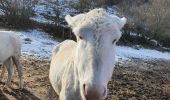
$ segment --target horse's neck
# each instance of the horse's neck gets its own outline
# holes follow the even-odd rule
[[[74,56],[72,57],[71,57],[70,61],[68,65],[70,65],[67,67],[70,67],[66,70],[68,70],[70,75],[68,76],[70,77],[72,82],[71,82],[73,87],[77,93],[78,89],[79,91],[79,84],[77,72],[77,68],[75,67],[77,67],[74,60]]]
[[[71,81],[72,85],[72,86],[75,90],[77,93],[79,90],[79,84],[78,75],[77,71],[78,73],[75,59],[75,53],[73,49],[73,52],[70,52],[71,55],[67,61],[68,61],[66,65],[68,66],[65,66],[68,74],[70,75],[68,77],[71,79],[72,83]]]
[[[68,88],[72,88],[74,92],[79,93],[79,83],[78,79],[77,70],[76,66],[74,62],[74,59],[70,59],[69,63],[68,61],[68,66],[66,66],[66,71],[65,69],[66,73],[66,74],[64,74],[65,76],[67,73],[68,76],[66,80],[67,80],[69,84],[73,84],[69,86],[71,87]]]
[[[77,66],[75,64],[74,66],[74,72],[75,82],[74,82],[76,87],[79,87],[79,83],[78,76]]]

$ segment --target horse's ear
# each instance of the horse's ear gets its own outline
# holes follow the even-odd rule
[[[127,18],[124,17],[120,19],[120,28],[123,28],[127,21]]]
[[[65,18],[65,19],[69,26],[72,26],[72,17],[70,15],[66,15]]]
[[[120,18],[114,15],[111,15],[112,18],[115,24],[116,22],[120,30],[121,29],[122,29],[126,23],[127,21],[127,19],[125,17],[121,18]]]

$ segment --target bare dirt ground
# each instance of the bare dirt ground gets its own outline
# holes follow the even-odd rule
[[[170,61],[157,60],[155,61],[146,61],[138,59],[132,59],[134,60],[122,61],[118,62],[113,73],[112,80],[109,82],[108,87],[109,88],[108,92],[108,96],[105,100],[170,100]],[[24,78],[24,82],[25,87],[23,90],[19,90],[18,87],[18,79],[16,71],[11,86],[11,87],[7,89],[2,89],[5,83],[6,78],[5,76],[0,84],[0,100],[46,100],[48,88],[49,86],[48,74],[49,70],[49,65],[50,63],[48,59],[39,59],[31,57],[22,57],[21,62],[24,66],[23,70]]]

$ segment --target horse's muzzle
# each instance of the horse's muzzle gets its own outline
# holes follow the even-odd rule
[[[106,92],[106,88],[104,86],[96,84],[90,85],[92,84],[83,84],[83,89],[84,95],[86,99],[87,100],[104,100],[104,98],[105,98],[107,93]]]

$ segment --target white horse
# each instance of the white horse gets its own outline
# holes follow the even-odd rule
[[[105,10],[100,8],[101,9],[94,9],[87,13],[80,14],[73,17],[67,15],[65,18],[67,22],[72,29],[77,39],[77,43],[71,40],[67,40],[61,43],[53,49],[49,75],[49,77],[52,87],[58,95],[60,100],[102,100],[106,97],[107,93],[107,83],[111,78],[115,62],[115,47],[117,42],[121,36],[121,31],[120,31],[126,22],[126,18],[120,18],[116,16],[107,14]]]
[[[5,72],[5,67],[7,68],[8,74],[8,78],[6,83],[5,86],[10,86],[12,77],[14,72],[14,66],[12,65],[15,65],[18,72],[18,75],[20,80],[19,87],[22,88],[23,88],[22,70],[22,67],[19,60],[20,59],[21,51],[21,42],[19,37],[13,33],[6,31],[1,31],[0,34],[0,62],[2,65],[2,72],[0,78],[1,81],[3,77]]]

